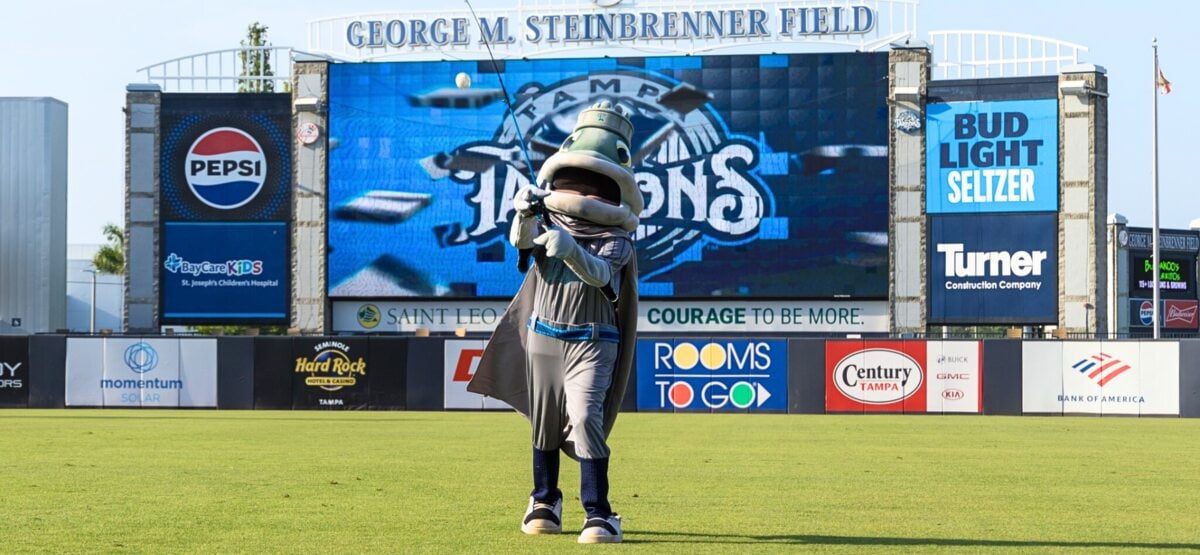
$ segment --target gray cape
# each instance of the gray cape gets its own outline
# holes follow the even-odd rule
[[[528,320],[532,313],[537,290],[542,281],[539,273],[532,268],[527,274],[520,289],[501,318],[481,358],[474,375],[467,387],[468,391],[499,399],[506,402],[522,415],[529,419],[529,397],[526,374],[526,341]],[[610,435],[620,408],[632,370],[636,345],[636,329],[638,309],[637,276],[637,256],[635,251],[629,262],[622,268],[621,287],[617,303],[617,320],[621,338],[616,364],[604,405],[604,429],[606,437]],[[575,459],[573,442],[567,440],[569,430],[564,430],[563,452]]]

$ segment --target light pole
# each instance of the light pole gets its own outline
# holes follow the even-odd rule
[[[97,275],[98,271],[94,269],[86,269],[82,271],[92,274],[91,291],[91,304],[89,334],[95,334],[96,307],[97,302],[96,293]]]

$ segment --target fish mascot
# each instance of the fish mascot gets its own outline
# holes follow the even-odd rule
[[[621,108],[604,100],[582,111],[572,132],[557,151],[546,160],[537,177],[538,186],[523,186],[514,197],[515,216],[508,239],[519,249],[530,249],[534,264],[489,341],[467,390],[504,400],[531,421],[533,488],[520,529],[527,534],[561,534],[562,493],[558,486],[560,452],[580,462],[580,500],[587,515],[578,542],[583,543],[614,543],[622,541],[621,522],[608,501],[610,448],[606,440],[613,427],[631,373],[636,337],[637,309],[637,258],[631,233],[637,228],[644,201],[633,174],[630,144],[634,127]]]

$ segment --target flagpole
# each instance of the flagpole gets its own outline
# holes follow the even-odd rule
[[[1153,339],[1160,339],[1160,302],[1159,273],[1161,265],[1160,260],[1159,237],[1160,233],[1159,227],[1158,160],[1158,111],[1157,107],[1160,83],[1160,77],[1157,52],[1157,38],[1152,42],[1154,59],[1152,127],[1153,125],[1152,148],[1152,253],[1152,280],[1153,294],[1152,298],[1153,310]]]

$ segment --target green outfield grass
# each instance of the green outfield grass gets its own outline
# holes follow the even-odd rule
[[[513,413],[0,410],[0,552],[161,552],[246,553],[551,552],[604,548],[648,552],[717,552],[1084,553],[1200,551],[1200,419],[622,414],[614,435],[613,504],[624,517],[626,543],[621,546],[579,546],[574,543],[582,518],[576,494],[579,467],[564,460],[565,536],[525,537],[517,530],[529,490],[527,423]]]

